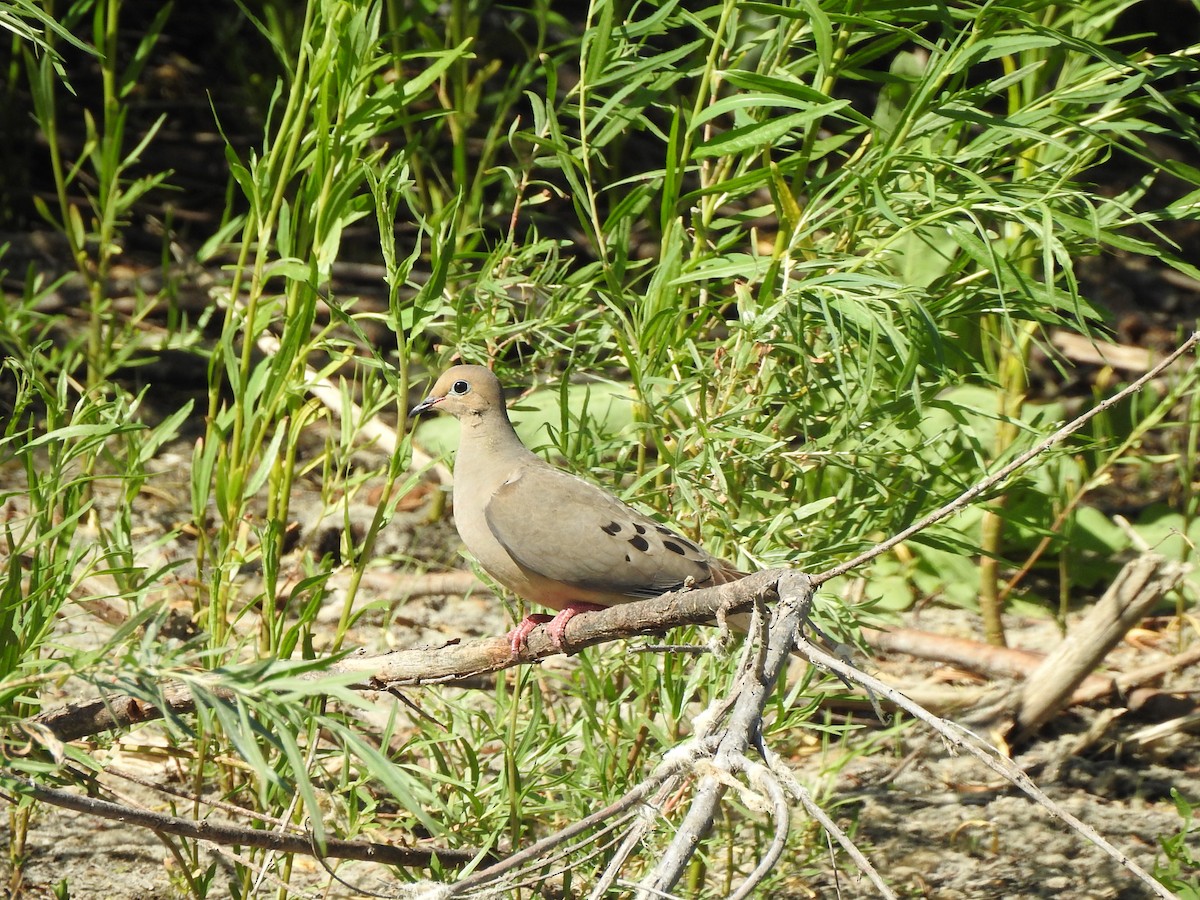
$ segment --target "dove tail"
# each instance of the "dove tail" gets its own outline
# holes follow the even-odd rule
[[[711,574],[711,584],[715,586],[731,583],[747,577],[750,573],[738,569],[732,565],[722,560],[714,560],[709,563],[709,570]]]

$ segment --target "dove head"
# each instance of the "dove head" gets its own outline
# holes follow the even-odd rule
[[[483,416],[491,410],[497,409],[504,415],[505,410],[499,381],[491,371],[481,366],[461,365],[450,368],[435,383],[429,395],[410,411],[410,415],[414,416],[430,410],[435,410],[447,413],[461,419],[468,416]]]

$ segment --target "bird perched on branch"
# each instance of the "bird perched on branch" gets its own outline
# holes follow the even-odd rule
[[[411,410],[413,416],[433,409],[457,417],[462,429],[454,465],[453,500],[455,526],[468,550],[491,577],[528,601],[558,611],[556,616],[528,615],[508,636],[516,655],[535,626],[547,622],[551,640],[561,650],[565,650],[564,631],[570,618],[581,612],[652,597],[689,585],[704,588],[736,581],[748,574],[711,555],[690,540],[637,511],[598,486],[552,466],[523,445],[510,423],[499,381],[489,369],[462,364],[448,369],[435,383],[429,395]]]

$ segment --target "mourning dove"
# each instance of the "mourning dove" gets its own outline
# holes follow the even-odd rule
[[[462,364],[448,369],[435,383],[429,396],[412,409],[411,416],[433,409],[457,417],[462,429],[453,471],[453,503],[456,528],[470,553],[492,578],[524,599],[559,612],[555,616],[529,615],[508,635],[515,655],[535,626],[548,620],[551,639],[560,650],[565,650],[565,628],[571,617],[580,612],[653,597],[689,584],[701,588],[732,582],[748,574],[711,555],[691,541],[637,511],[598,486],[552,466],[524,446],[511,425],[499,382],[490,369]]]

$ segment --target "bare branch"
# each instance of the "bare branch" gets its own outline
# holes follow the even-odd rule
[[[395,651],[377,656],[350,656],[332,665],[312,678],[360,672],[363,680],[354,686],[364,689],[385,690],[401,686],[456,682],[518,665],[531,663],[558,653],[544,626],[534,629],[520,655],[513,655],[509,641],[502,637]],[[773,596],[775,584],[787,568],[759,572],[739,581],[706,589],[668,593],[658,598],[617,606],[573,618],[568,624],[566,638],[572,651],[625,637],[662,632],[677,626],[715,621],[721,609],[747,610],[758,596]],[[46,728],[61,741],[75,740],[106,731],[160,719],[165,713],[186,714],[194,711],[195,702],[187,686],[179,684],[164,688],[165,709],[134,698],[115,695],[69,705],[40,714],[33,721],[36,726]],[[213,693],[232,699],[233,694],[214,687]]]
[[[1100,599],[1026,680],[1017,693],[1016,704],[1017,741],[1025,739],[1070,702],[1072,694],[1108,653],[1144,615],[1184,578],[1189,567],[1168,560],[1156,554],[1145,553],[1127,563]]]
[[[5,775],[6,781],[17,786],[20,793],[55,806],[160,832],[225,845],[251,846],[282,852],[334,858],[361,860],[406,867],[427,867],[436,859],[443,864],[464,865],[475,859],[481,851],[474,849],[420,848],[402,847],[366,841],[351,841],[329,838],[323,851],[319,851],[310,835],[285,833],[237,826],[229,823],[189,819],[157,813],[41,785],[32,780],[10,772]]]
[[[1154,894],[1167,900],[1173,900],[1174,895],[1091,827],[1048,797],[1024,772],[987,742],[962,726],[937,717],[884,683],[824,651],[801,636],[797,641],[800,651],[815,664],[841,674],[845,678],[885,697],[929,726],[955,747],[974,756],[990,769],[1019,788],[1040,805],[1098,847],[1149,887]]]
[[[647,900],[671,890],[683,873],[700,843],[708,833],[715,819],[720,800],[728,786],[731,773],[740,768],[747,748],[761,743],[762,711],[777,681],[787,665],[795,640],[808,616],[814,588],[807,576],[792,572],[778,578],[779,601],[772,617],[768,642],[750,641],[763,649],[752,657],[747,654],[747,663],[739,674],[732,711],[711,764],[713,773],[702,778],[691,805],[673,840],[652,872],[639,886],[637,897]]]

